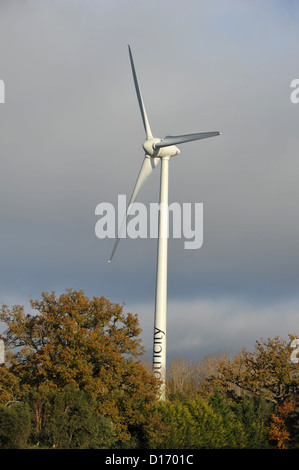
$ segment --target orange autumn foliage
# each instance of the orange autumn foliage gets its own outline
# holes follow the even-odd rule
[[[278,406],[277,407],[276,413],[272,415],[270,426],[269,435],[269,439],[275,442],[278,449],[287,449],[287,442],[290,441],[290,434],[287,427],[286,422],[287,418],[294,409],[294,405],[291,401],[287,401]]]
[[[7,327],[4,337],[6,346],[16,352],[11,359],[10,373],[17,377],[23,391],[41,387],[59,391],[69,384],[74,384],[82,390],[88,391],[97,402],[99,413],[110,418],[121,440],[130,439],[129,422],[131,427],[143,425],[150,429],[156,425],[153,407],[156,400],[158,384],[154,376],[147,372],[141,363],[140,358],[144,352],[141,342],[139,325],[137,315],[123,313],[123,306],[112,302],[103,297],[88,298],[82,291],[70,290],[56,298],[55,292],[42,294],[42,300],[30,300],[31,306],[35,312],[26,315],[23,306],[16,305],[10,308],[4,304],[0,310],[0,320],[6,323]]]

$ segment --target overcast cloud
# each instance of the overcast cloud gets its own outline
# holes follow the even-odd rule
[[[5,82],[5,104],[0,104],[1,173],[0,188],[0,269],[2,302],[28,304],[28,297],[39,298],[42,291],[54,290],[59,294],[70,288],[83,289],[87,295],[105,296],[113,302],[126,302],[125,310],[138,313],[143,331],[144,343],[150,355],[154,309],[156,254],[156,240],[121,240],[112,263],[107,263],[115,240],[99,240],[95,234],[95,207],[102,202],[117,203],[118,194],[130,196],[143,158],[144,133],[131,73],[127,45],[131,45],[139,80],[153,133],[162,139],[165,135],[220,130],[221,137],[180,145],[181,154],[170,161],[170,202],[204,203],[204,244],[199,250],[184,250],[184,240],[169,239],[168,322],[168,357],[188,356],[195,359],[220,349],[236,352],[244,346],[251,348],[257,338],[298,334],[299,240],[298,129],[299,105],[290,101],[290,82],[299,76],[297,45],[299,41],[299,7],[297,1],[201,0],[142,0],[136,1],[116,0],[2,0],[0,4],[0,78]],[[159,201],[159,170],[158,166],[137,199],[145,204]]]

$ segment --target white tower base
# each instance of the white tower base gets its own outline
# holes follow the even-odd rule
[[[160,399],[165,400],[166,372],[166,327],[167,305],[167,262],[168,240],[168,187],[169,165],[169,156],[161,157],[160,203],[158,247],[157,260],[156,292],[155,313],[154,334],[153,343],[153,372],[157,378],[161,381],[160,395]]]

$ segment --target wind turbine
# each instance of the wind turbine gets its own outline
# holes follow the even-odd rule
[[[160,201],[159,222],[156,285],[155,313],[153,346],[153,372],[157,378],[161,381],[160,394],[160,399],[165,400],[166,364],[166,324],[167,302],[167,262],[168,240],[168,189],[169,161],[172,156],[178,155],[181,151],[174,145],[215,136],[219,135],[221,132],[208,132],[174,136],[167,136],[163,139],[153,137],[137,78],[132,54],[130,46],[128,44],[131,67],[138,101],[146,137],[143,147],[145,155],[127,210],[126,215],[115,242],[109,262],[111,262],[127,220],[132,205],[135,201],[142,186],[161,160],[160,193]]]

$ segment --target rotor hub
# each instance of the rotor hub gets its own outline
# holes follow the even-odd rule
[[[167,146],[162,148],[156,149],[155,146],[156,143],[161,142],[162,139],[156,138],[149,138],[151,139],[147,139],[143,145],[143,149],[145,150],[146,154],[152,157],[164,157],[166,156],[171,157],[179,154],[180,150],[174,145]]]

